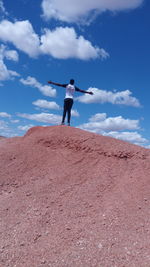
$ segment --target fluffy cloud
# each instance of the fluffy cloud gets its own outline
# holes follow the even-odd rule
[[[2,59],[7,58],[5,59],[15,61],[17,62],[19,60],[19,56],[16,50],[11,50],[7,48],[8,47],[2,44],[0,47],[0,58]]]
[[[5,8],[2,0],[0,0],[0,10],[4,15],[8,15],[8,13]]]
[[[28,20],[24,21],[17,21],[13,23],[7,20],[4,20],[0,22],[0,39],[5,42],[10,42],[18,49],[26,53],[31,57],[35,57],[39,55],[40,53],[40,40],[37,34],[35,33],[33,28],[31,24]]]
[[[20,113],[16,114],[20,117],[35,121],[46,123],[51,124],[60,124],[61,120],[61,116],[53,114],[47,113],[32,114],[28,114],[24,113],[25,114]]]
[[[21,125],[17,127],[19,131],[20,130],[23,131],[27,131],[35,125],[30,124],[30,125],[21,126]]]
[[[49,109],[59,110],[60,108],[58,104],[56,102],[50,101],[40,99],[35,101],[32,103],[32,104],[40,108]]]
[[[13,71],[7,69],[7,67],[4,63],[2,59],[0,59],[0,81],[8,80],[14,77],[20,76],[17,72]]]
[[[133,93],[129,90],[122,91],[118,92],[114,92],[110,91],[102,90],[95,88],[89,88],[89,91],[92,91],[94,94],[92,96],[87,94],[81,96],[77,98],[78,101],[84,103],[88,104],[89,103],[101,103],[101,104],[105,103],[109,103],[114,104],[131,106],[136,107],[140,107],[140,104],[137,98],[131,96],[132,94]]]
[[[107,117],[106,113],[98,113],[89,118],[89,122],[93,122],[91,123],[96,122],[105,121],[106,117]]]
[[[4,63],[2,59],[0,59],[0,81],[2,81],[6,80],[10,78],[10,74],[9,71]]]
[[[140,134],[137,132],[111,132],[103,134],[106,136],[110,136],[115,138],[118,139],[130,142],[136,144],[140,145],[144,144],[148,142],[148,140],[142,137],[141,134]]]
[[[139,129],[139,121],[137,120],[124,119],[122,116],[114,117],[109,117],[108,119],[106,113],[99,113],[97,114],[96,114],[90,118],[88,123],[83,124],[79,126],[79,128],[97,133],[101,133],[104,131],[115,131],[130,130],[134,130]]]
[[[12,50],[5,50],[4,57],[5,55],[6,59],[14,61],[18,62],[17,61],[19,60],[19,56],[17,52],[18,51]]]
[[[71,111],[71,115],[75,117],[79,117],[80,115],[78,111],[73,109]]]
[[[109,55],[103,48],[94,47],[91,43],[91,42],[87,40],[82,36],[78,37],[74,29],[75,28],[64,27],[66,28],[60,27],[52,31],[46,29],[44,34],[41,38],[41,50],[44,54],[48,54],[54,57],[55,58],[63,59],[72,58],[78,58],[82,60],[85,60],[97,58],[105,59],[110,56]]]
[[[15,122],[15,124],[20,122],[19,121],[18,119],[12,119],[10,122],[14,124]]]
[[[2,120],[0,120],[0,131],[4,131],[8,129],[8,123]],[[1,136],[3,134],[1,133],[0,133]]]
[[[41,84],[33,77],[28,76],[27,79],[20,79],[20,82],[25,85],[29,85],[29,86],[37,88],[43,95],[51,97],[55,97],[56,95],[56,90],[52,88],[52,87],[48,85],[44,85],[44,86]]]
[[[18,54],[15,50],[11,50],[7,49],[7,47],[3,45],[1,45],[0,48],[0,81],[2,81],[10,79],[14,77],[15,76],[19,76],[19,75],[17,72],[10,70],[9,71],[5,63],[4,62],[5,59],[14,61],[18,61]]]
[[[132,131],[140,129],[139,124],[139,120],[135,120],[125,119],[121,116],[115,117],[111,117],[107,118],[107,114],[105,113],[98,113],[96,114],[90,118],[88,123],[85,123],[79,126],[78,127],[78,128],[99,134],[106,136],[114,137],[114,138],[130,142],[139,145],[143,145],[149,142],[148,141],[148,140],[142,137],[137,131]]]
[[[44,33],[41,37],[36,34],[31,24],[28,20],[24,21],[17,21],[13,23],[7,20],[0,21],[0,40],[7,42],[11,42],[18,49],[29,55],[31,57],[36,57],[43,54],[46,54],[59,59],[78,58],[82,60],[94,59],[97,58],[105,59],[110,56],[104,49],[92,45],[90,41],[86,40],[83,36],[78,36],[74,28],[64,27],[59,27],[52,31],[49,29],[45,29]],[[7,53],[7,57],[15,58],[17,59],[15,52],[13,52],[14,54]]]
[[[91,0],[59,0],[43,0],[42,3],[43,14],[46,19],[48,19],[55,18],[53,19],[61,20],[67,22],[87,22],[89,23],[95,15],[99,14],[106,11],[119,11],[128,9],[132,9],[136,8],[142,4],[143,0]]]
[[[1,136],[9,137],[16,136],[16,129],[15,131],[10,127],[9,123],[3,120],[0,120],[0,136]]]
[[[0,117],[7,118],[11,118],[11,115],[5,112],[0,112]]]

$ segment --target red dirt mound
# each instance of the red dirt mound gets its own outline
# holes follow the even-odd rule
[[[67,126],[55,126],[51,127],[35,127],[29,130],[25,136],[6,139],[1,140],[0,145],[0,266],[5,267],[78,267],[150,267],[150,151],[134,145],[111,138],[98,135]]]

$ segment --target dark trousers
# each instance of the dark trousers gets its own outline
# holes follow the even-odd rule
[[[67,99],[64,99],[64,107],[63,114],[62,123],[66,122],[65,121],[66,115],[67,112],[68,118],[68,122],[70,125],[71,114],[71,110],[73,103],[73,99],[69,98],[65,98]]]

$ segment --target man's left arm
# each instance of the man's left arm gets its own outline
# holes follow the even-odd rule
[[[80,89],[77,87],[75,87],[75,90],[82,93],[93,95],[93,92],[91,91],[87,91]]]

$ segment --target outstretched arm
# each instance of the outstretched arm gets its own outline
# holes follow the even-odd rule
[[[50,84],[51,84],[62,87],[66,87],[66,85],[65,84],[61,84],[50,81],[47,82]]]
[[[80,89],[76,87],[76,91],[78,91],[82,93],[93,95],[93,92],[89,91],[87,91]]]

